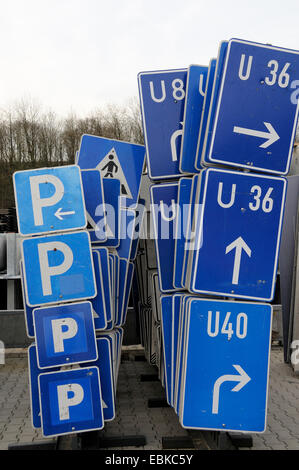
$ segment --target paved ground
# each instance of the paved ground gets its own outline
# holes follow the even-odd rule
[[[159,382],[141,382],[139,377],[143,374],[155,374],[155,369],[145,362],[129,360],[121,363],[117,399],[117,415],[114,421],[107,423],[103,432],[103,436],[111,436],[146,435],[147,444],[144,449],[156,450],[162,449],[162,437],[172,437],[189,436],[188,431],[182,429],[174,412],[171,408],[148,408],[148,399],[163,397],[163,390]],[[282,348],[276,346],[272,351],[271,358],[269,403],[268,410],[268,425],[265,433],[253,435],[253,449],[294,450],[299,450],[299,377],[294,375],[291,368],[283,362]],[[9,443],[40,441],[42,437],[40,432],[32,429],[31,422],[28,385],[27,357],[6,357],[6,365],[0,365],[0,450],[7,449]],[[204,441],[197,440],[200,448],[208,448]],[[67,439],[64,447],[69,448]],[[134,449],[133,446],[126,449]]]

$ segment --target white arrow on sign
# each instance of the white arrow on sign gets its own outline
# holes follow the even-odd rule
[[[239,280],[239,276],[242,250],[244,249],[244,250],[249,257],[251,257],[251,250],[243,239],[242,237],[238,237],[238,238],[231,243],[231,244],[226,247],[226,251],[225,253],[227,254],[234,249],[236,249],[234,263],[233,273],[232,284],[238,284]]]
[[[220,389],[221,385],[225,382],[239,382],[231,391],[236,392],[240,391],[251,379],[248,375],[240,365],[232,365],[237,370],[238,374],[232,375],[224,375],[219,377],[215,382],[213,390],[213,395],[212,414],[218,414],[219,406],[219,397]]]
[[[280,139],[280,137],[275,130],[271,124],[267,122],[264,122],[264,124],[268,130],[268,132],[259,131],[251,129],[235,126],[234,125],[233,132],[240,134],[243,134],[260,138],[266,139],[264,143],[258,146],[262,148],[267,148],[279,139]]]
[[[182,129],[176,130],[172,135],[170,141],[171,147],[172,161],[177,161],[178,159],[178,154],[176,146],[176,141],[178,137],[183,135],[183,127]],[[179,122],[181,123],[179,124],[183,126],[183,122]]]
[[[76,214],[75,213],[75,211],[68,211],[62,212],[62,208],[60,208],[62,207],[58,208],[54,215],[60,220],[63,220],[63,216],[70,215]]]

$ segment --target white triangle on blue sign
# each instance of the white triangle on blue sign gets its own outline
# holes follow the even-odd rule
[[[100,171],[102,178],[112,178],[120,180],[121,184],[121,195],[127,198],[133,199],[133,197],[130,190],[129,185],[125,176],[116,152],[114,148],[112,148],[103,159],[97,166],[96,169]]]

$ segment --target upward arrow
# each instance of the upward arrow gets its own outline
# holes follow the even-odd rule
[[[234,265],[233,272],[232,284],[238,284],[239,280],[239,276],[242,250],[244,250],[249,257],[251,257],[251,250],[243,239],[242,237],[238,237],[238,238],[231,243],[231,244],[226,247],[226,251],[225,253],[227,254],[234,249],[236,250],[235,253]]]
[[[236,126],[234,126],[233,131],[233,132],[241,134],[243,134],[255,137],[266,139],[259,147],[263,148],[267,148],[279,139],[280,139],[280,137],[275,130],[271,124],[272,123],[264,122],[264,124],[267,128],[268,132],[244,128]]]

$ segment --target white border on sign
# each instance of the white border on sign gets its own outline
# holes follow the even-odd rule
[[[185,356],[183,348],[185,344],[186,328],[185,324],[186,312],[187,307],[188,309],[189,302],[193,295],[184,294],[181,305],[182,313],[180,316],[179,325],[179,330],[177,356],[177,367],[175,381],[175,393],[174,400],[175,410],[179,418],[182,398],[182,376],[184,364],[184,358]]]
[[[13,177],[13,181],[14,195],[16,204],[16,208],[18,229],[19,233],[23,236],[28,238],[33,236],[42,235],[47,235],[56,234],[61,232],[65,233],[66,232],[70,232],[76,230],[86,229],[87,226],[86,209],[84,194],[81,174],[81,170],[79,166],[75,164],[71,165],[68,165],[56,167],[47,167],[32,169],[18,171],[14,172]],[[77,167],[79,172],[79,176],[81,184],[81,190],[82,202],[83,206],[82,206],[85,223],[84,225],[78,227],[74,227],[63,229],[58,228],[54,230],[48,231],[50,230],[40,232],[28,233],[24,234],[20,229],[19,217],[18,196],[17,198],[16,190],[15,175],[17,174],[41,170],[45,170],[49,171],[57,169],[65,168],[69,168],[71,167]]]
[[[273,308],[271,304],[260,303],[254,302],[242,302],[236,301],[235,303],[264,306],[270,307],[270,324],[269,333],[268,350],[267,373],[267,380],[265,393],[266,395],[265,411],[264,428],[260,431],[248,429],[237,430],[235,429],[225,429],[225,431],[233,432],[262,433],[266,430],[268,407],[269,385],[270,361],[271,344],[272,326],[273,312]],[[224,431],[224,428],[206,428],[201,426],[197,427],[185,426],[183,423],[185,400],[186,377],[187,367],[182,368],[183,373],[181,385],[182,408],[179,414],[180,422],[181,426],[186,429],[201,429],[205,430]],[[187,356],[189,345],[190,321],[191,302],[195,301],[216,302],[226,303],[230,301],[224,300],[196,298],[193,297],[190,301],[188,308],[187,317],[188,322],[186,330],[187,334],[185,348],[183,353],[185,358],[184,360],[185,366],[187,363]]]
[[[72,365],[76,364],[87,363],[98,360],[98,353],[96,345],[96,336],[94,324],[94,319],[92,314],[93,330],[91,334],[93,335],[96,353],[96,358],[81,361],[69,362],[62,363],[54,365],[42,366],[40,364],[39,354],[38,339],[36,335],[35,337],[36,351],[38,368],[42,370],[47,369],[55,368]],[[36,316],[40,310],[51,309],[55,308],[55,305],[51,306],[41,307],[33,309],[33,318],[34,330],[36,334]],[[93,310],[92,305],[90,301],[84,301],[80,302],[76,302],[69,304],[58,305],[57,307],[58,309],[69,306],[75,306],[88,303],[89,305],[90,303],[91,315]],[[90,334],[88,337],[90,338]]]
[[[177,247],[178,235],[179,223],[177,222],[181,222],[183,216],[184,218],[184,212],[180,210],[180,220],[176,222],[174,233],[175,233],[175,247],[174,252],[173,275],[173,279],[172,281],[175,288],[180,290],[184,287],[183,286],[182,282],[180,282],[180,286],[177,286],[175,282],[176,282],[176,269],[177,259],[176,261],[177,255]],[[181,190],[181,182],[186,179],[191,182],[191,189],[190,193],[192,196],[193,182],[193,178],[191,177],[184,176],[179,179],[178,184],[178,192],[177,205],[179,202]],[[187,224],[188,224],[190,216],[190,211],[188,210]],[[184,248],[183,260],[185,260],[185,256],[186,252]],[[183,230],[185,230],[185,226],[183,226]],[[184,244],[184,246],[186,242],[186,238]],[[182,236],[182,233],[179,235]],[[190,201],[189,199],[189,203],[190,205]],[[188,225],[186,225],[187,229]],[[182,224],[181,227],[182,229]]]
[[[129,264],[127,276],[130,275],[128,284],[126,280],[126,286],[125,299],[126,303],[124,305],[124,310],[122,313],[123,315],[121,323],[121,326],[125,324],[127,316],[129,305],[130,296],[132,285],[134,274],[135,267],[134,262],[129,261],[128,265]],[[131,268],[131,273],[129,273],[129,269]],[[128,288],[128,293],[127,291]]]
[[[214,168],[210,168],[206,170],[205,187],[204,186],[203,207],[201,214],[201,218],[199,232],[201,233],[203,229],[203,221],[205,213],[205,206],[208,181],[208,177],[210,172],[226,173],[236,175],[241,175],[250,177],[266,179],[282,181],[284,185],[280,213],[280,218],[278,228],[278,234],[276,244],[276,250],[273,270],[271,294],[269,298],[249,296],[228,292],[218,292],[195,289],[195,275],[193,274],[192,284],[191,286],[194,293],[231,297],[240,299],[244,299],[266,301],[272,301],[274,294],[275,280],[277,268],[279,251],[280,248],[282,223],[283,219],[287,185],[287,181],[285,178],[259,174],[239,172]],[[194,273],[197,273],[199,253],[197,249],[195,255],[196,257]]]
[[[23,261],[21,258],[19,262],[20,276],[21,284],[22,296],[24,311],[25,323],[26,333],[29,338],[33,339],[35,338],[34,334],[32,337],[29,333],[28,322],[26,311],[26,304],[25,293],[24,278]]]
[[[103,179],[99,170],[95,169],[81,169],[80,168],[81,172],[96,171],[99,173],[100,178],[100,182],[102,198],[103,217],[104,221],[104,226],[106,227],[105,234],[105,239],[102,239],[97,242],[105,244],[108,240],[107,229],[107,223],[106,210],[104,194],[103,181]],[[93,229],[96,233],[96,228],[92,227],[92,229],[87,229],[88,231]],[[85,212],[87,212],[86,207],[86,202],[85,205]],[[88,215],[92,218],[91,214]],[[90,224],[91,225],[91,221],[88,221]],[[97,227],[97,224],[95,224],[95,227]],[[82,182],[82,187],[83,185],[83,180]],[[93,243],[97,243],[95,242],[90,242]],[[81,177],[82,179],[82,175],[81,173]],[[83,192],[84,194],[84,190],[83,188]],[[87,215],[86,218],[87,220]]]
[[[259,170],[268,173],[276,174],[281,175],[287,175],[290,166],[293,150],[292,143],[293,143],[297,127],[298,116],[299,108],[299,100],[298,100],[294,118],[294,122],[289,152],[285,170],[284,172],[275,170],[267,169],[263,167],[259,167],[253,166],[221,160],[212,157],[212,154],[219,114],[225,79],[226,78],[227,66],[232,42],[263,48],[274,50],[282,52],[286,52],[299,55],[298,51],[257,43],[235,39],[229,40],[224,67],[217,106],[211,138],[210,148],[209,150],[208,159],[213,162],[217,162],[218,163],[235,167],[239,167],[246,168],[253,170]]]
[[[98,262],[99,269],[100,285],[102,299],[103,305],[103,310],[105,321],[105,327],[100,329],[96,328],[98,329],[95,328],[96,331],[102,331],[106,329],[108,321],[107,320],[107,315],[105,298],[104,287],[102,271],[102,268],[100,254],[97,250],[96,248],[92,248],[92,253],[96,253]],[[92,311],[96,313],[98,315],[94,310],[92,306]],[[97,291],[98,289],[98,284],[97,286]]]
[[[112,320],[112,301],[111,293],[112,289],[111,284],[111,276],[110,272],[109,255],[109,251],[107,247],[105,246],[101,247],[99,246],[95,246],[97,247],[92,247],[92,251],[97,250],[100,255],[100,261],[101,271],[102,283],[104,287],[104,281],[102,265],[101,259],[101,255],[98,250],[102,250],[105,249],[106,255],[107,267],[108,281],[108,285],[107,287],[109,291],[110,305],[110,310],[111,318],[109,321],[108,319],[106,305],[106,296],[104,296],[105,301],[104,302],[105,306],[104,306],[107,323],[106,328],[107,330],[108,322],[109,324]],[[98,331],[103,331],[101,330],[100,330]]]
[[[193,170],[192,172],[183,170],[182,167],[182,157],[184,144],[185,136],[185,132],[183,132],[180,151],[179,164],[179,168],[180,172],[184,175],[192,175],[196,172],[198,171],[195,165],[197,153],[197,147],[196,150],[193,166]],[[187,102],[186,100],[188,96],[189,87],[190,75],[190,71],[191,67],[202,67],[207,68],[207,66],[206,65],[194,64],[190,64],[187,70],[186,90],[184,111],[183,120],[184,125],[186,121]],[[202,111],[204,110],[204,106],[206,93],[204,93],[204,98],[203,102]],[[200,124],[201,122],[202,118],[201,120],[200,118]]]
[[[75,301],[78,301],[97,297],[97,288],[95,279],[95,275],[93,261],[89,232],[86,230],[83,231],[69,232],[61,234],[46,234],[39,238],[49,238],[59,236],[59,235],[64,236],[76,234],[86,233],[88,237],[89,243],[89,247],[91,263],[95,292],[96,293],[92,296],[80,298],[57,300],[50,302],[46,302],[42,304],[30,304],[28,300],[28,293],[26,273],[23,250],[23,243],[27,240],[35,239],[38,237],[30,237],[22,239],[21,250],[21,259],[23,263],[24,271],[24,278],[25,296],[27,303],[28,307],[40,307],[50,305],[48,306],[59,304]]]
[[[206,83],[206,87],[204,100],[203,104],[202,113],[199,130],[198,135],[196,151],[195,160],[194,166],[197,171],[201,171],[203,168],[201,162],[201,157],[202,151],[199,156],[199,145],[201,137],[201,134],[204,134],[206,131],[207,126],[206,125],[204,130],[203,127],[203,119],[205,114],[205,108],[207,104],[210,106],[211,102],[213,88],[213,84],[212,86],[210,99],[208,103],[207,102],[208,97],[207,96],[207,90],[210,78],[212,66],[213,61],[215,61],[215,70],[214,74],[216,72],[217,58],[212,58],[209,63]],[[203,141],[202,142],[204,145],[204,135],[203,135],[202,136]],[[208,117],[208,113],[206,123],[207,124]],[[203,150],[203,144],[202,146],[202,150]]]
[[[36,357],[37,355],[37,348],[35,343],[31,343],[28,347],[27,351],[28,363],[28,376],[29,388],[30,394],[29,392],[30,398],[30,404],[31,424],[33,428],[34,429],[41,429],[41,427],[38,427],[34,426],[33,419],[33,395],[31,377],[31,367],[30,354],[30,350],[34,348],[36,349]],[[39,402],[39,407],[41,410],[40,398],[40,394],[38,394]],[[38,381],[38,376],[37,379]],[[39,415],[40,417],[40,412]]]
[[[122,298],[122,302],[120,306],[119,299],[120,295],[119,294],[121,285],[118,284],[117,308],[117,316],[115,326],[117,326],[121,327],[122,322],[123,312],[125,297],[125,289],[122,290],[124,290]],[[121,264],[121,262],[126,262],[125,275],[123,286],[125,288],[127,284],[127,280],[129,264],[129,259],[119,257],[119,267]],[[118,283],[120,282],[120,274],[119,276]]]
[[[214,74],[210,100],[207,119],[205,129],[205,133],[202,147],[201,160],[201,166],[207,166],[206,162],[204,158],[206,154],[207,144],[210,143],[209,138],[209,132],[214,102],[215,98],[216,84],[219,80],[216,75],[219,74],[219,70],[221,54],[222,49],[226,43],[227,45],[229,41],[221,41],[220,45],[219,45],[217,58],[215,66],[215,70]],[[221,65],[223,60],[225,60],[226,55],[222,58]],[[227,47],[226,52],[227,54]],[[197,162],[198,164],[198,159]]]
[[[98,336],[96,341],[106,341],[108,345],[109,366],[109,372],[110,372],[109,376],[111,385],[112,397],[112,403],[113,417],[111,418],[105,419],[104,416],[104,409],[103,412],[103,416],[104,422],[108,422],[114,420],[115,418],[115,403],[114,388],[114,384],[112,368],[112,358],[110,342],[107,336]],[[102,404],[103,402],[103,393],[102,395]]]
[[[41,425],[42,433],[43,437],[48,438],[46,437],[65,435],[69,434],[73,434],[87,432],[91,431],[100,430],[104,428],[104,420],[102,403],[103,403],[101,388],[101,383],[100,379],[99,368],[95,366],[94,366],[89,367],[72,369],[69,369],[69,371],[73,371],[76,370],[85,371],[89,370],[94,369],[97,374],[98,378],[99,390],[99,395],[101,406],[102,423],[103,423],[102,427],[97,427],[89,429],[83,430],[77,430],[60,433],[54,434],[49,434],[45,435],[44,432],[44,423],[42,409],[41,399],[40,400],[40,409],[41,421],[42,427]],[[60,374],[67,372],[68,372],[68,370],[61,370],[63,371],[55,371],[51,372],[43,373],[38,376],[38,384],[39,396],[41,397],[40,386],[40,379],[41,375]]]
[[[167,369],[166,355],[165,342],[165,338],[164,334],[165,332],[163,318],[163,306],[162,308],[163,303],[163,299],[167,299],[167,298],[171,299],[171,303],[170,320],[172,322],[173,299],[173,295],[162,295],[160,299],[161,303],[161,322],[162,332],[163,342],[162,340],[163,345],[164,365],[165,376],[166,394],[167,402],[171,407],[171,396],[172,394],[171,389],[171,385],[172,377],[170,377],[170,384],[168,384]],[[172,345],[172,338],[170,338],[171,347]]]
[[[155,243],[157,256],[158,274],[159,283],[161,292],[166,294],[179,291],[176,287],[170,290],[166,290],[162,288],[162,278],[161,274],[160,257],[159,249],[158,244],[158,233],[156,223],[156,218],[154,212],[152,218],[154,227],[155,239]],[[153,192],[154,188],[158,188],[174,186],[179,186],[178,182],[174,183],[154,184],[150,187],[151,199],[151,204],[154,205],[154,197]],[[171,280],[171,281],[173,285],[173,281]],[[182,290],[186,290],[184,289],[179,289]],[[176,216],[177,218],[177,213]]]
[[[170,179],[182,177],[182,173],[180,173],[173,175],[152,176],[149,154],[148,156],[148,140],[146,128],[146,122],[144,114],[144,109],[143,96],[141,82],[141,77],[145,75],[164,74],[169,73],[180,72],[180,73],[184,72],[188,73],[188,68],[183,68],[181,69],[174,69],[154,71],[140,72],[138,75],[139,93],[141,108],[142,119],[145,144],[145,149],[146,157],[148,172],[149,176],[152,181],[160,181],[164,179]]]
[[[192,182],[190,195],[189,206],[187,221],[187,226],[186,235],[190,238],[191,235],[192,237],[192,224],[191,226],[192,218],[191,219],[192,206],[193,196],[195,188],[195,183],[200,184],[201,177],[201,173],[197,174],[192,176]],[[181,284],[185,290],[187,285],[187,281],[188,261],[189,255],[191,255],[190,249],[187,256],[187,250],[184,249],[182,268],[181,279]],[[196,203],[196,198],[194,198],[194,203]],[[185,244],[186,242],[185,240],[184,247],[185,249]]]
[[[79,160],[79,158],[83,137],[86,136],[91,137],[103,140],[111,141],[112,142],[116,142],[120,144],[126,144],[137,147],[140,147],[144,149],[143,163],[141,173],[139,184],[137,192],[136,203],[134,204],[129,205],[129,207],[121,207],[119,208],[130,209],[134,209],[137,207],[140,195],[141,185],[141,181],[145,162],[146,150],[145,145],[139,144],[132,142],[123,141],[99,136],[97,136],[90,134],[84,134],[81,136],[77,160]],[[129,199],[124,196],[123,197],[120,193],[120,198],[124,197],[125,201]],[[88,168],[91,169],[96,169],[94,168]],[[103,199],[104,197],[104,192],[103,194]],[[119,178],[115,178],[113,179],[117,179]]]

